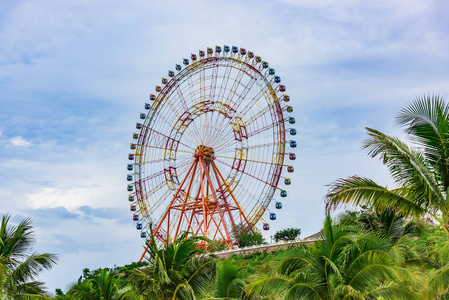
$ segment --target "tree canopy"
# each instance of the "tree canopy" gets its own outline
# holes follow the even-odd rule
[[[283,240],[288,241],[295,240],[301,233],[301,229],[297,228],[287,228],[276,232],[274,236],[275,241],[277,242]]]

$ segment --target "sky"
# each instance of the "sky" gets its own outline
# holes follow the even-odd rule
[[[412,0],[396,1],[257,0],[221,1],[210,0],[164,1],[118,0],[92,1],[19,0],[0,2],[0,214],[10,213],[13,224],[27,217],[32,217],[36,240],[35,251],[57,253],[60,262],[51,270],[43,272],[40,278],[52,293],[56,287],[64,290],[82,274],[82,269],[119,266],[139,260],[142,249],[142,241],[131,218],[126,188],[126,167],[131,137],[148,95],[166,72],[192,53],[217,45],[234,45],[254,52],[270,62],[288,89],[298,130],[295,170],[283,210],[277,211],[278,217],[265,237],[287,227],[301,228],[303,238],[320,230],[324,217],[324,198],[331,182],[357,174],[373,179],[384,186],[393,186],[387,170],[377,159],[369,158],[360,146],[367,135],[364,127],[371,127],[388,134],[406,138],[394,120],[396,113],[414,98],[431,93],[447,94],[449,90],[449,2]]]

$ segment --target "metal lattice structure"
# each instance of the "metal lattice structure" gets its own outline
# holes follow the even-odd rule
[[[151,102],[145,104],[146,113],[140,113],[141,121],[135,127],[141,131],[134,133],[131,148],[134,152],[129,154],[128,175],[131,211],[143,238],[147,237],[151,223],[155,238],[162,242],[170,242],[183,230],[226,243],[230,249],[233,245],[231,231],[233,226],[239,224],[249,228],[256,228],[257,223],[262,220],[264,230],[270,227],[262,218],[279,189],[280,197],[285,197],[287,193],[282,187],[291,183],[290,179],[282,176],[283,170],[293,173],[293,167],[284,164],[285,159],[295,160],[295,155],[285,150],[296,146],[296,142],[287,139],[286,135],[296,135],[296,130],[285,126],[296,122],[287,114],[294,111],[287,103],[290,99],[274,70],[258,56],[242,48],[217,46],[215,50],[210,48],[183,60],[184,69],[180,64],[175,66],[175,71],[169,71],[167,78],[162,78],[162,83],[150,97]],[[273,208],[281,209],[282,203],[276,202]],[[270,219],[276,219],[275,213],[270,213]]]

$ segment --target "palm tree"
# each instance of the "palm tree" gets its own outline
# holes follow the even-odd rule
[[[388,168],[394,180],[399,187],[391,190],[379,185],[370,179],[359,176],[353,176],[346,179],[339,179],[332,184],[325,199],[327,212],[347,205],[364,205],[375,208],[381,211],[387,209],[400,212],[404,217],[422,217],[427,215],[438,221],[445,232],[449,237],[449,231],[446,225],[449,219],[449,201],[448,197],[449,177],[449,107],[439,95],[415,98],[406,108],[402,109],[397,117],[397,121],[399,125],[405,126],[405,131],[417,147],[413,148],[396,138],[384,134],[374,129],[366,128],[370,137],[363,143],[363,148],[368,150],[370,157],[379,157]]]
[[[245,283],[243,276],[238,266],[229,261],[220,261],[217,265],[216,272],[217,272],[214,290],[214,299],[241,299]]]
[[[57,257],[53,254],[46,253],[40,254],[31,251],[34,240],[30,217],[25,219],[16,226],[7,225],[10,219],[10,215],[3,215],[0,230],[0,298],[29,299],[39,299],[46,298],[43,283],[35,280],[35,279],[43,269],[49,269],[56,264]]]
[[[84,280],[80,277],[77,283],[73,284],[68,293],[72,298],[82,300],[87,300],[100,299],[104,300],[127,299],[138,299],[132,292],[129,287],[126,287],[124,282],[121,282],[121,275],[110,272],[103,268],[98,274],[89,277]]]
[[[137,294],[141,295],[146,299],[196,299],[201,296],[203,296],[212,284],[215,272],[215,261],[207,256],[195,257],[197,250],[197,242],[201,240],[208,240],[202,237],[194,236],[187,237],[188,233],[183,231],[173,242],[173,244],[167,244],[165,248],[159,249],[155,241],[154,236],[151,236],[151,242],[147,250],[149,257],[149,266],[143,269],[130,270],[130,281]]]
[[[287,299],[375,299],[417,299],[413,292],[398,284],[408,273],[398,266],[389,251],[391,245],[387,239],[364,232],[357,234],[348,230],[341,224],[333,226],[331,219],[328,215],[325,221],[321,240],[311,247],[300,247],[296,256],[285,259],[280,265],[275,275],[270,277],[261,279],[249,284],[246,289],[248,296],[253,296],[270,294]]]
[[[352,227],[357,231],[364,230],[370,232],[370,233],[379,235],[389,240],[394,247],[400,247],[405,249],[405,243],[410,238],[419,236],[425,232],[425,227],[423,222],[411,220],[408,220],[403,216],[401,214],[388,209],[383,211],[381,211],[374,209],[363,209],[360,211],[347,211],[339,215],[340,223]]]

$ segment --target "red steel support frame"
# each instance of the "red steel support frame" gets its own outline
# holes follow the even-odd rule
[[[226,244],[230,249],[233,246],[230,231],[235,225],[234,220],[237,216],[247,227],[251,225],[237,200],[229,188],[228,184],[219,170],[214,161],[215,158],[214,149],[201,145],[197,149],[194,155],[194,159],[182,182],[177,189],[171,201],[153,232],[153,236],[160,236],[164,231],[166,236],[161,239],[170,243],[169,231],[171,226],[175,232],[174,238],[178,235],[183,222],[188,222],[187,229],[194,234],[202,233],[206,237],[210,234],[221,237],[222,242]],[[142,261],[149,246],[148,244],[139,261]],[[227,194],[222,192],[223,188],[227,190]],[[178,219],[170,216],[176,216],[178,214]],[[221,192],[218,198],[217,192]],[[171,225],[170,222],[176,222]]]

